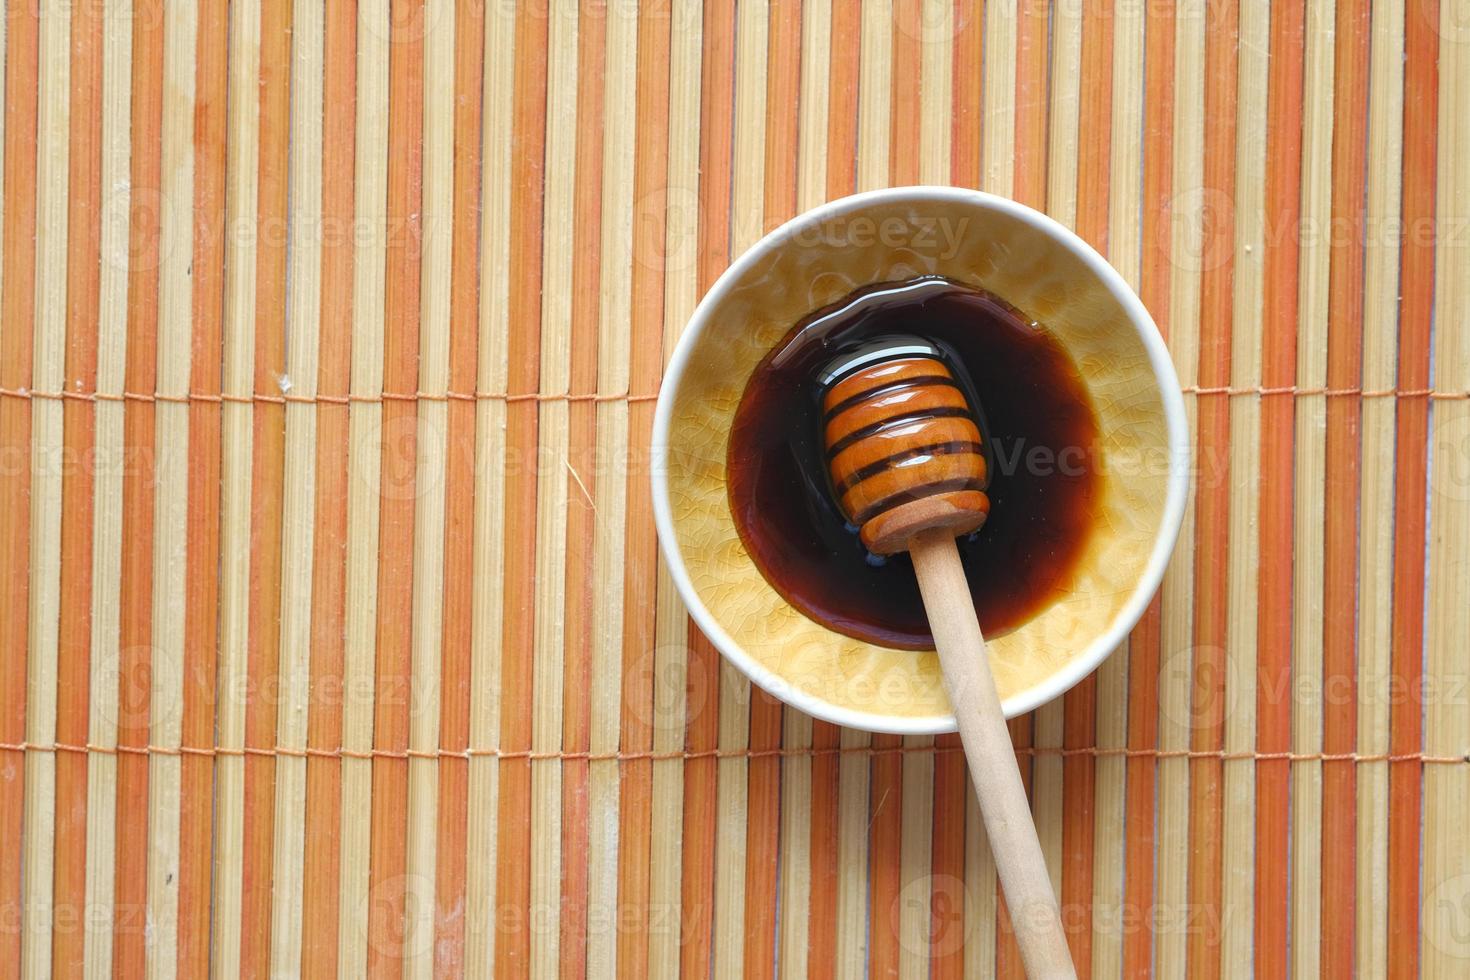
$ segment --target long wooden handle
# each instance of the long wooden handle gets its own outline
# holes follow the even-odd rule
[[[952,535],[942,529],[918,534],[910,543],[911,554],[982,815],[1027,973],[1031,978],[1076,978],[1075,972],[1007,728],[966,578]]]

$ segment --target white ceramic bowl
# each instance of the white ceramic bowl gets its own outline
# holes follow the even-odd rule
[[[724,655],[762,689],[809,714],[841,725],[908,735],[955,730],[932,654],[864,646],[805,619],[770,590],[737,540],[724,491],[724,459],[730,419],[752,368],[801,316],[866,284],[935,273],[987,288],[1050,327],[1077,363],[1097,410],[1105,460],[1108,535],[1085,558],[1076,593],[989,646],[1007,717],[1023,713],[1061,694],[1091,672],[1126,638],[1158,587],[1181,524],[1190,470],[1186,416],[1172,360],[1147,310],[1117,271],[1075,234],[1042,213],[994,195],[950,187],[903,187],[849,196],[809,211],[767,235],[731,264],[699,303],[672,356],[657,404],[652,440],[652,490],[658,536],[673,580],[696,623]],[[896,678],[896,698],[870,694]]]

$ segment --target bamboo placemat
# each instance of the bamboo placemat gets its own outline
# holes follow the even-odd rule
[[[882,0],[566,2],[14,0],[5,9],[0,367],[0,975],[671,976],[1020,976],[1020,967],[955,741],[840,732],[751,691],[690,624],[657,557],[645,461],[661,367],[702,290],[764,230],[807,207],[858,189],[922,182],[980,186],[1047,210],[1099,247],[1140,291],[1173,350],[1195,436],[1196,483],[1178,549],[1159,596],[1123,650],[1063,699],[1013,726],[1079,968],[1098,976],[1465,976],[1470,970],[1470,8],[1468,0]]]

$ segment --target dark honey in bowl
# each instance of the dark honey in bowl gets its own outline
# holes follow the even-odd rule
[[[735,524],[749,553],[768,581],[788,602],[812,619],[844,634],[888,647],[932,649],[925,612],[907,553],[881,557],[870,554],[833,500],[823,448],[820,374],[832,360],[891,334],[914,335],[937,346],[964,390],[980,427],[987,462],[990,515],[981,529],[957,541],[983,630],[992,637],[1016,628],[1067,592],[1092,528],[1100,487],[1097,422],[1084,383],[1069,355],[1050,332],[991,294],[938,277],[868,286],[803,318],[756,367],[737,409],[728,449],[728,488]]]

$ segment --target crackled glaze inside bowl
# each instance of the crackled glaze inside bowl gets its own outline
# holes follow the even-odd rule
[[[769,585],[746,551],[731,516],[726,489],[727,436],[747,380],[764,355],[806,314],[868,284],[937,274],[991,291],[1049,328],[1066,348],[1086,382],[1099,425],[1102,479],[1092,535],[1078,564],[1071,593],[988,646],[1002,700],[1021,701],[1104,640],[1132,600],[1165,522],[1172,461],[1165,405],[1149,352],[1123,303],[1085,260],[1034,224],[981,198],[913,195],[790,225],[760,247],[723,291],[718,285],[691,325],[697,332],[673,391],[667,431],[667,500],[676,546],[696,598],[719,628],[762,669],[761,684],[824,715],[847,712],[945,727],[950,710],[934,653],[887,649],[833,632],[795,610]]]

